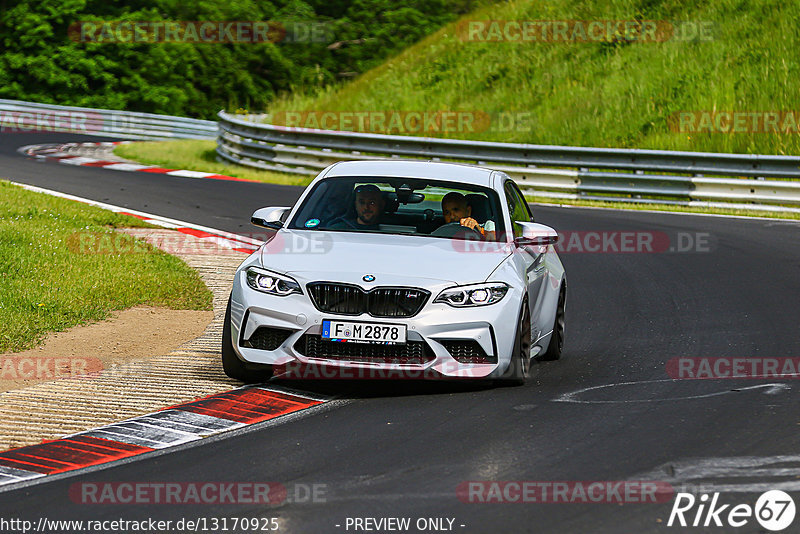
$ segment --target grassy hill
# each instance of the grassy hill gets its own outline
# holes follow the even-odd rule
[[[518,0],[485,7],[449,25],[353,81],[312,95],[293,94],[274,101],[269,110],[274,116],[297,111],[464,111],[492,118],[491,128],[451,130],[443,135],[458,138],[564,145],[755,153],[800,154],[800,133],[782,115],[778,125],[786,132],[746,133],[679,132],[669,126],[670,117],[681,112],[741,112],[796,111],[800,121],[800,92],[796,86],[800,75],[800,35],[795,22],[800,19],[800,3],[777,0],[720,0],[703,4],[684,0]],[[659,39],[648,42],[621,34],[600,40],[560,39],[514,42],[470,38],[465,29],[471,21],[489,20],[550,21],[571,20],[588,21],[631,20],[658,21]],[[513,127],[497,125],[501,114],[518,119]],[[692,29],[703,28],[703,33],[691,37]]]

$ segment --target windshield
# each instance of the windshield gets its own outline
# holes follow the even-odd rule
[[[502,234],[504,229],[498,196],[492,189],[477,186],[412,178],[336,177],[320,181],[306,198],[288,227],[297,229],[415,235],[455,239],[479,239],[493,241]]]

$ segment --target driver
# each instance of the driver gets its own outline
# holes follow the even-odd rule
[[[380,189],[376,186],[372,184],[359,185],[355,190],[355,217],[342,216],[334,220],[328,227],[332,229],[339,229],[344,228],[362,230],[379,230],[380,219],[385,207],[385,200]]]
[[[479,233],[486,239],[491,241],[495,241],[495,222],[488,220],[481,226],[475,219],[471,217],[472,209],[469,205],[465,196],[457,192],[450,192],[443,197],[442,202],[442,208],[445,224],[458,223]]]

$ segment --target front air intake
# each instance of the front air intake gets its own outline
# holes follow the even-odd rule
[[[374,317],[383,318],[405,318],[412,317],[420,311],[430,296],[430,292],[418,288],[396,287],[377,287],[367,291],[355,285],[327,282],[316,282],[306,285],[313,303],[318,310],[327,313],[346,315],[359,315],[366,313]]]

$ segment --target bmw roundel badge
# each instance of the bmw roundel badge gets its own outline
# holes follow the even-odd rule
[[[367,274],[369,275],[364,275],[362,278],[363,281],[368,282],[372,282],[375,280],[375,276],[373,275]]]

